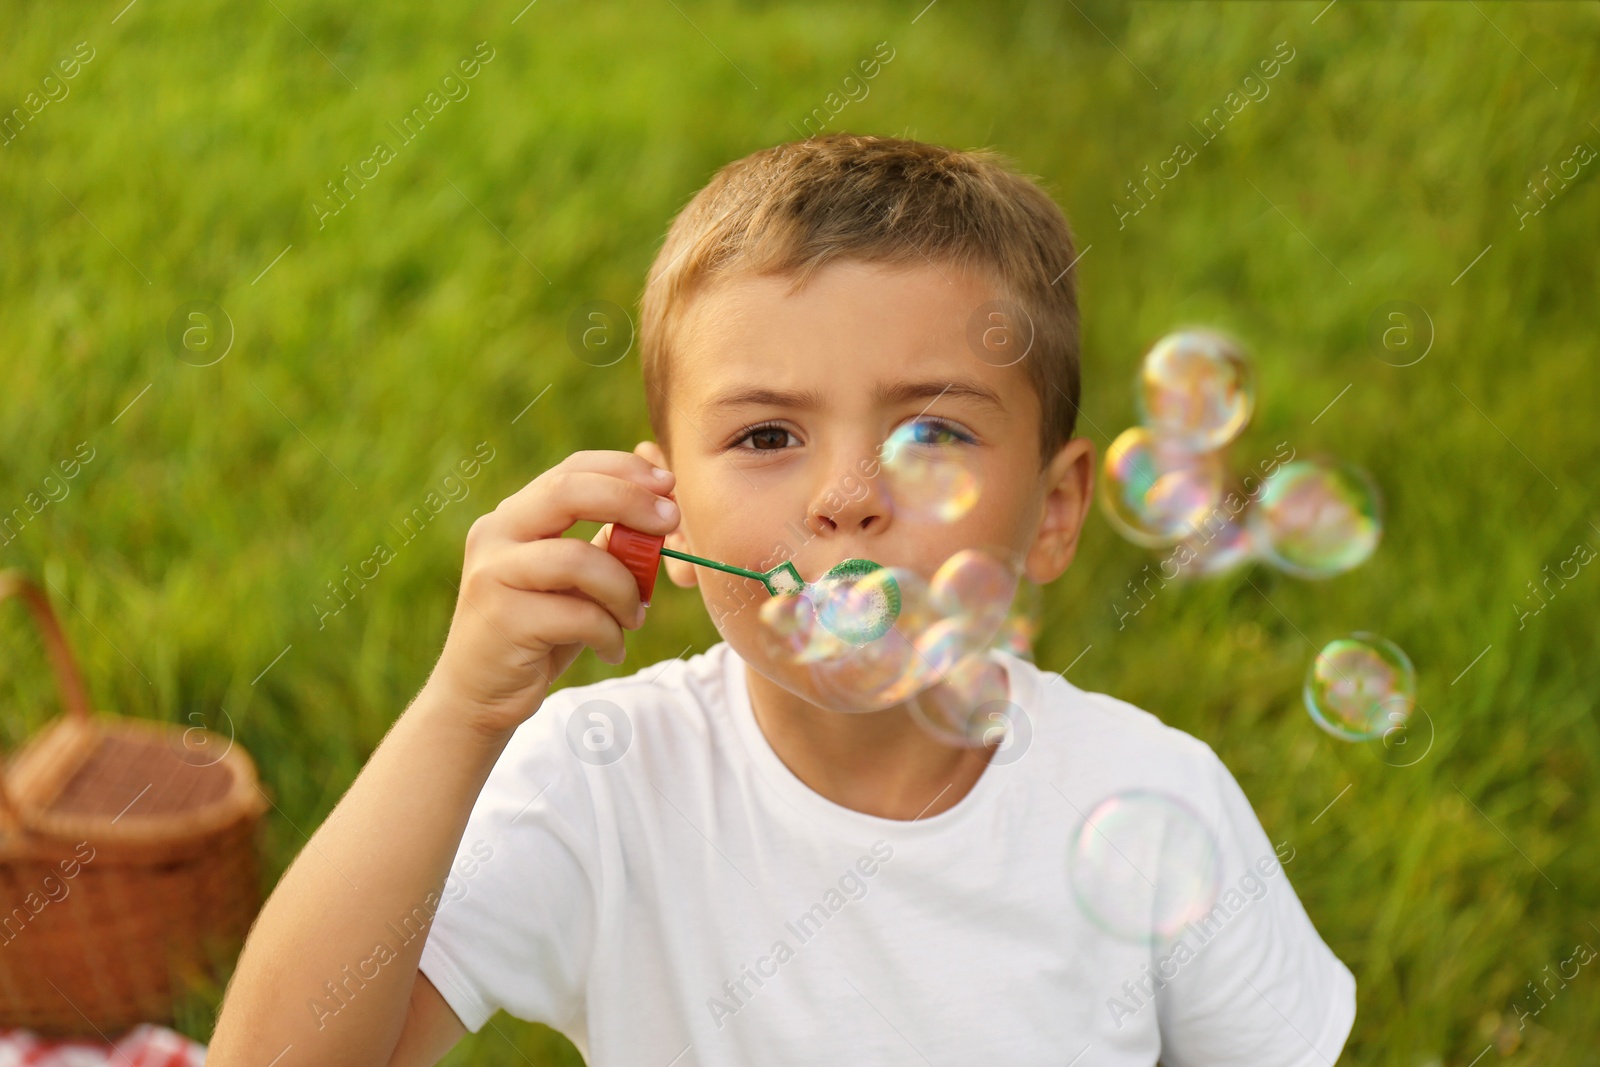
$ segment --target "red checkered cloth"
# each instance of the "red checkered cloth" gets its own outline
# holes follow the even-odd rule
[[[142,1024],[131,1029],[113,1043],[72,1039],[48,1039],[24,1029],[0,1030],[0,1067],[202,1067],[206,1054],[205,1047],[169,1029],[149,1024]]]

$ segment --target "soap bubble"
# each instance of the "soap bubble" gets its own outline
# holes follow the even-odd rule
[[[1259,540],[1247,521],[1231,516],[1224,509],[1220,524],[1214,519],[1208,520],[1195,535],[1181,544],[1192,552],[1180,571],[1195,576],[1216,576],[1234,570],[1260,557]]]
[[[1014,599],[1023,568],[1019,553],[998,549],[965,549],[949,557],[929,580],[907,567],[876,567],[840,580],[824,579],[807,585],[801,594],[773,596],[759,607],[757,632],[764,658],[776,680],[838,711],[872,711],[896,705],[946,678],[963,659],[993,646]],[[898,611],[886,612],[885,602],[898,595]]]
[[[1320,727],[1337,738],[1355,741],[1377,738],[1404,724],[1414,705],[1416,694],[1416,672],[1405,652],[1392,642],[1374,634],[1362,632],[1327,643],[1308,669],[1302,694],[1309,714]]]
[[[996,720],[992,712],[1005,710],[1009,689],[1006,670],[995,660],[980,652],[965,655],[943,673],[937,683],[912,697],[908,704],[912,719],[936,740],[957,747],[981,747],[996,740],[996,726],[1004,733],[1005,722]]]
[[[887,484],[891,502],[896,512],[931,521],[950,522],[963,517],[976,503],[980,492],[971,444],[950,438],[953,433],[936,421],[921,419],[904,423],[895,429],[879,449],[880,471]]]
[[[1193,533],[1202,521],[1216,509],[1222,497],[1224,474],[1220,453],[1194,453],[1141,427],[1133,427],[1120,434],[1106,452],[1100,486],[1100,497],[1109,521],[1126,539],[1145,547],[1172,546]]]
[[[1303,578],[1326,578],[1349,570],[1366,561],[1374,552],[1382,533],[1381,497],[1372,477],[1357,467],[1329,460],[1311,459],[1291,462],[1277,469],[1263,482],[1250,521],[1268,561],[1288,573]]]
[[[1191,808],[1175,796],[1159,791],[1129,790],[1106,797],[1090,810],[1068,844],[1068,876],[1075,898],[1084,915],[1099,928],[1120,939],[1138,944],[1154,944],[1177,937],[1186,925],[1203,917],[1214,907],[1220,888],[1220,861],[1215,836]]]
[[[1043,598],[1041,585],[1026,579],[1021,579],[1011,607],[996,636],[994,646],[1030,662],[1035,661],[1034,645],[1040,631]]]
[[[1013,603],[1020,579],[1020,571],[1014,560],[1003,559],[997,552],[985,549],[964,549],[950,556],[938,569],[929,584],[929,593],[934,610],[948,617],[966,617],[978,629],[988,631],[991,636],[1000,627]]]
[[[1153,432],[1195,452],[1210,452],[1236,439],[1248,423],[1254,407],[1254,387],[1252,369],[1237,345],[1230,339],[1213,331],[1194,329],[1175,332],[1160,339],[1144,357],[1136,388],[1143,424]]]
[[[864,645],[884,635],[895,623],[901,608],[900,592],[892,571],[868,560],[851,559],[833,567],[808,590],[807,596],[816,606],[818,622],[828,631],[847,643],[856,646]]]

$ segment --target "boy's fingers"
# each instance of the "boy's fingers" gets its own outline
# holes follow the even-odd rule
[[[620,663],[625,652],[624,634],[615,618],[602,606],[586,598],[554,593],[539,592],[519,594],[530,599],[523,616],[529,621],[512,628],[512,639],[522,647],[530,648],[553,647],[577,643],[591,648],[607,663]]]
[[[496,508],[496,523],[502,536],[519,542],[559,536],[577,521],[620,522],[645,532],[664,534],[677,527],[679,515],[675,501],[633,479],[589,471],[552,469]]]
[[[637,581],[620,561],[596,545],[574,538],[550,538],[531,543],[516,543],[502,548],[483,564],[500,584],[512,589],[530,592],[560,593],[576,591],[605,609],[620,626],[634,628],[640,601]]]
[[[502,507],[516,507],[524,500],[537,495],[536,488],[540,482],[556,475],[583,472],[608,475],[630,481],[654,492],[667,493],[675,486],[675,479],[671,472],[659,478],[653,473],[657,468],[644,458],[633,453],[609,450],[587,450],[572,453],[500,503]]]

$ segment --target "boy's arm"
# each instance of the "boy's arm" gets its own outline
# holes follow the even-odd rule
[[[462,729],[450,706],[427,686],[389,732],[339,804],[292,863],[256,921],[231,984],[208,1055],[211,1065],[251,1067],[341,1064],[434,1063],[466,1031],[417,968],[425,937],[401,944],[386,925],[420,910],[430,916],[437,903],[473,803],[509,736],[496,738]],[[376,964],[373,950],[380,943],[390,947],[392,957]]]
[[[433,1067],[468,1031],[425,974],[419,971],[416,977],[399,1043],[387,1067]]]
[[[390,926],[431,921],[477,797],[513,733],[541,706],[551,684],[585,645],[613,664],[624,658],[623,630],[643,624],[637,581],[621,562],[604,550],[608,527],[588,543],[560,536],[576,521],[620,522],[651,533],[668,533],[678,525],[677,507],[664,497],[674,482],[639,456],[615,452],[581,452],[556,465],[476,522],[468,536],[460,593],[444,650],[425,687],[392,727],[338,805],[291,864],[253,926],[226,995],[208,1056],[210,1067],[296,1067],[334,1063],[356,1067],[435,1062],[456,1038],[435,1011],[438,994],[417,969],[426,938],[396,938]]]

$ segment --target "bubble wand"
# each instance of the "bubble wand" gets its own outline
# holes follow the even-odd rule
[[[659,568],[660,557],[666,556],[722,572],[756,580],[773,596],[799,594],[816,589],[824,583],[850,583],[858,589],[857,579],[883,569],[874,561],[857,558],[846,559],[830,568],[815,586],[805,582],[791,561],[786,561],[766,572],[760,572],[666,548],[663,535],[650,535],[614,522],[607,548],[635,577],[643,604],[649,606]],[[880,637],[892,627],[900,612],[901,600],[898,584],[890,574],[869,586],[874,603],[866,621],[852,626],[849,638],[860,638],[855,644]]]

